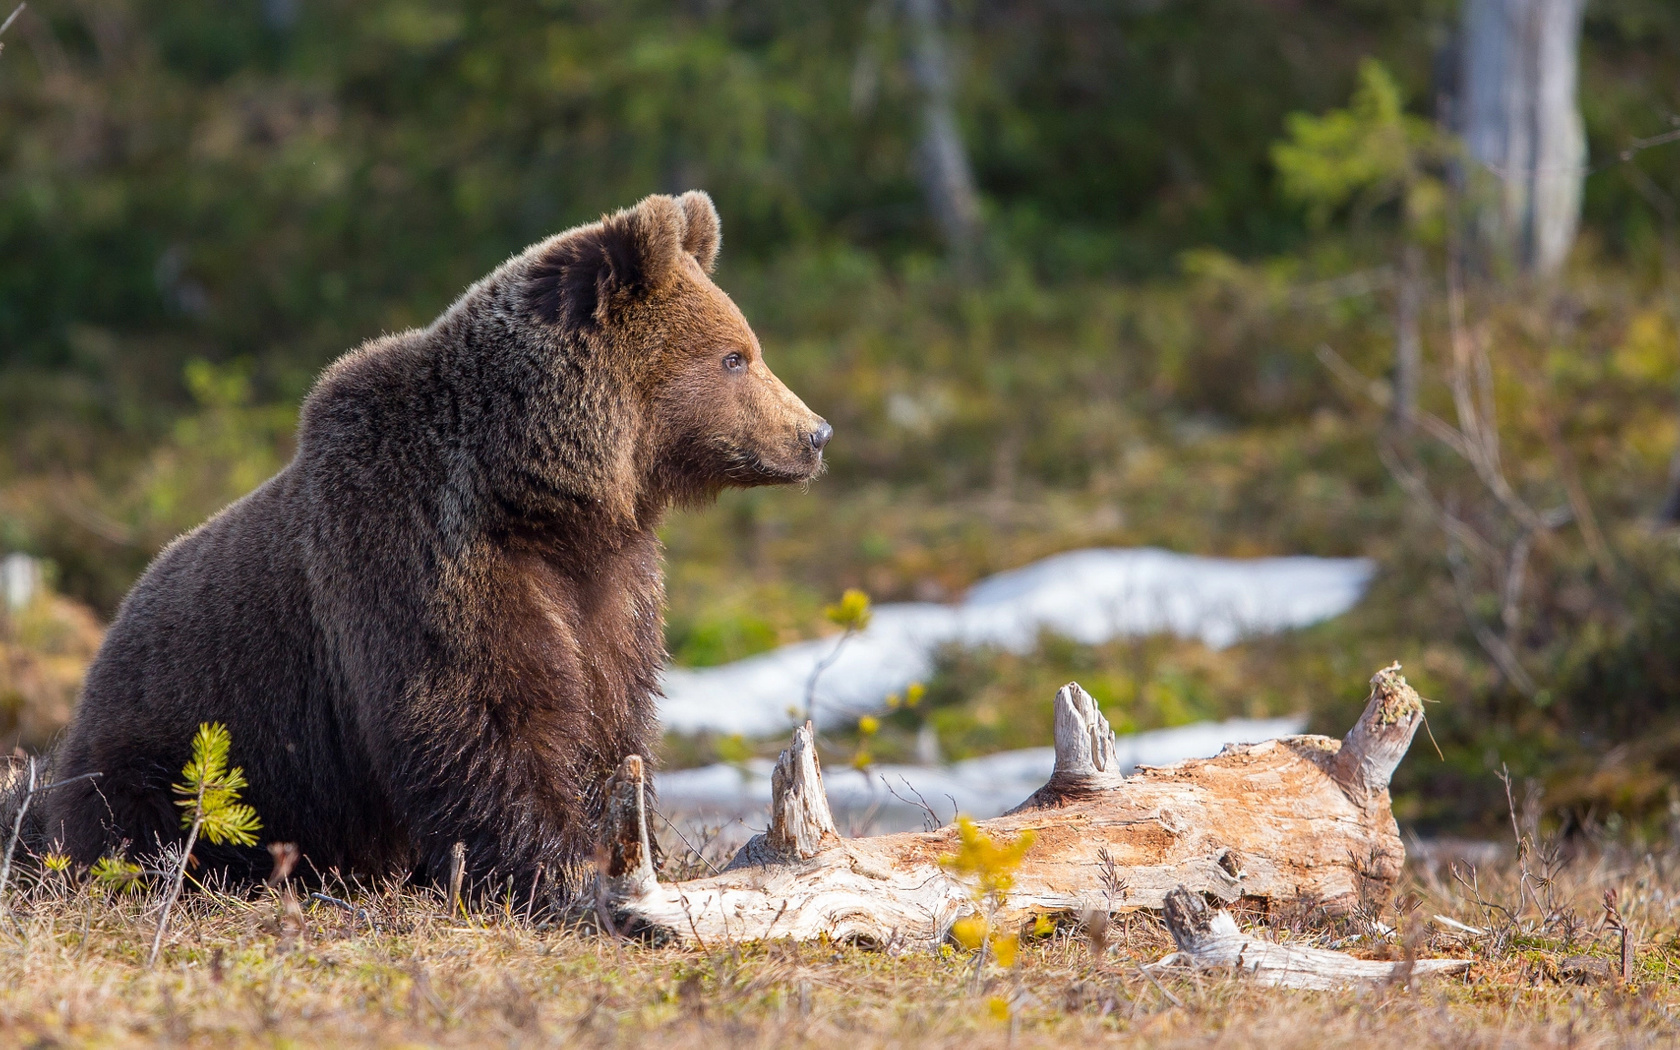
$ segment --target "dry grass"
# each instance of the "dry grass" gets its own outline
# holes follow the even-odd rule
[[[1072,923],[1030,943],[1015,970],[977,970],[966,952],[911,952],[895,957],[839,945],[712,946],[705,952],[643,946],[530,923],[507,907],[451,919],[435,892],[394,886],[349,892],[361,913],[317,901],[300,908],[268,889],[235,895],[201,891],[184,899],[157,969],[143,965],[157,903],[144,895],[121,897],[50,874],[28,876],[0,924],[0,1045],[368,1046],[613,1044],[639,1047],[788,1044],[1049,1045],[1084,1040],[1124,1045],[1387,1046],[1617,1046],[1673,1043],[1680,992],[1675,976],[1680,854],[1611,850],[1573,856],[1534,853],[1524,866],[1458,873],[1415,866],[1385,918],[1400,928],[1392,941],[1355,940],[1342,946],[1369,954],[1471,955],[1479,961],[1469,975],[1322,994],[1271,989],[1229,974],[1140,969],[1171,950],[1158,918],[1146,912],[1116,918],[1100,958],[1083,930]],[[1325,945],[1354,934],[1356,923],[1315,921],[1310,916],[1269,922],[1275,935]],[[1620,981],[1617,933],[1604,922],[1603,891],[1612,890],[1638,945],[1631,982]],[[1485,930],[1483,935],[1454,933],[1432,919],[1439,913]]]
[[[43,747],[68,721],[87,668],[103,638],[103,626],[87,607],[51,592],[41,594],[23,610],[10,611],[0,602],[0,733],[7,742],[34,748]]]

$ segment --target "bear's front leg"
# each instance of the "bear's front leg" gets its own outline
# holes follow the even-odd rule
[[[410,835],[417,877],[443,885],[451,878],[456,843],[464,845],[464,886],[470,894],[499,893],[511,886],[518,900],[531,893],[571,895],[580,886],[596,850],[606,780],[623,755],[598,754],[576,741],[551,741],[504,730],[485,717],[475,733],[440,733],[435,723],[423,737],[400,742],[392,752],[404,757],[388,771],[388,790]]]

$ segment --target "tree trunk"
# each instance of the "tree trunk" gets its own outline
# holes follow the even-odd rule
[[[970,167],[953,111],[951,82],[945,46],[939,23],[938,0],[904,0],[911,30],[911,69],[922,97],[923,125],[919,159],[924,191],[931,212],[951,253],[965,263],[973,250],[979,231],[979,207]]]
[[[1515,261],[1524,271],[1544,275],[1556,272],[1569,254],[1578,223],[1586,154],[1583,122],[1576,102],[1578,55],[1584,0],[1465,0],[1459,126],[1472,164],[1472,191],[1480,184],[1488,187],[1478,227],[1485,244]]]

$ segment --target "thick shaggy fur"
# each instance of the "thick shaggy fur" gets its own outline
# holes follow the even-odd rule
[[[318,871],[442,875],[453,843],[464,840],[471,874],[530,883],[540,866],[562,880],[593,852],[602,782],[626,754],[654,749],[656,678],[664,656],[662,562],[655,528],[669,505],[711,497],[723,486],[799,481],[816,475],[830,428],[771,374],[745,318],[707,276],[718,250],[718,220],[709,198],[661,196],[529,248],[476,284],[428,328],[373,340],[330,366],[304,404],[295,459],[272,479],[163,551],[126,599],[90,672],[76,716],[56,754],[55,776],[102,775],[45,795],[45,836],[85,864],[114,849],[147,854],[183,835],[171,791],[199,722],[226,722],[267,841],[294,841]],[[266,850],[209,850],[205,859],[247,874],[266,871]]]

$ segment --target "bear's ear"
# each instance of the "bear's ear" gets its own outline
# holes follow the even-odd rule
[[[705,192],[696,190],[684,193],[677,199],[687,219],[682,244],[683,249],[693,256],[704,272],[711,273],[714,269],[721,242],[720,219],[711,198]]]
[[[600,223],[564,234],[543,248],[528,270],[525,295],[528,307],[546,322],[587,325],[604,321],[614,304],[641,298],[666,286],[677,275],[687,221],[684,209],[669,195],[651,195],[632,208],[604,217]]]

